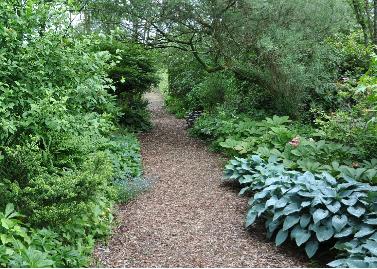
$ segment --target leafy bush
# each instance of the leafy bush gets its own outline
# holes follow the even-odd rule
[[[109,226],[112,220],[109,201],[102,199],[98,199],[95,204],[87,211],[83,214],[79,216],[74,216],[74,220],[70,225],[51,228],[33,229],[23,222],[24,217],[14,210],[13,204],[7,204],[5,211],[0,213],[0,240],[2,244],[0,246],[0,267],[80,267],[89,266],[90,260],[90,255],[94,246],[94,239],[102,237],[110,233]]]
[[[140,130],[148,130],[151,128],[150,117],[147,107],[148,102],[143,99],[143,94],[149,90],[159,81],[154,66],[153,54],[149,51],[145,50],[142,46],[126,41],[119,41],[115,39],[103,39],[96,50],[107,51],[112,55],[114,62],[113,66],[108,70],[108,75],[114,82],[115,92],[122,114],[120,122],[130,128]]]
[[[326,172],[320,174],[304,173],[287,170],[272,157],[267,164],[259,156],[255,155],[248,160],[239,158],[230,161],[226,168],[226,177],[230,180],[236,180],[244,187],[240,192],[252,191],[256,193],[249,203],[249,208],[246,220],[246,226],[251,226],[257,218],[263,216],[266,220],[267,237],[271,238],[275,234],[275,245],[280,245],[286,241],[289,236],[299,246],[305,246],[305,251],[310,258],[315,255],[321,242],[335,242],[338,249],[348,249],[350,255],[347,259],[336,261],[329,264],[334,266],[349,265],[358,258],[364,258],[369,255],[371,247],[374,243],[374,237],[377,232],[376,211],[375,197],[377,188],[365,183],[358,182],[348,177],[343,177],[336,179]],[[350,251],[349,246],[359,246],[356,251]],[[372,262],[376,257],[372,250],[372,258],[366,261]]]
[[[108,75],[116,60],[109,52],[98,49],[105,38],[97,35],[77,36],[69,29],[65,29],[64,25],[69,25],[65,4],[29,1],[20,5],[7,0],[0,2],[0,139],[0,211],[5,211],[0,217],[0,266],[33,267],[77,267],[88,266],[95,238],[109,233],[111,218],[111,206],[113,201],[126,191],[116,183],[120,180],[126,181],[141,175],[140,152],[136,138],[129,134],[110,138],[117,130],[116,124],[121,113],[111,80]],[[130,195],[135,192],[129,190]]]

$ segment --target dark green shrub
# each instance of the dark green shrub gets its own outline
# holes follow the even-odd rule
[[[121,123],[132,129],[147,130],[151,128],[149,112],[147,110],[147,102],[143,98],[143,94],[148,91],[158,82],[157,71],[154,66],[154,56],[151,51],[146,50],[140,45],[134,44],[126,40],[120,41],[113,39],[109,40],[102,40],[97,49],[110,52],[114,60],[114,64],[108,72],[108,76],[114,81],[115,92],[122,114],[120,121]]]

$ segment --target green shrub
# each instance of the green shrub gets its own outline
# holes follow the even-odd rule
[[[113,66],[108,70],[108,76],[113,80],[115,88],[115,92],[122,114],[120,122],[129,128],[143,131],[151,129],[150,116],[147,107],[148,102],[143,99],[143,94],[151,89],[151,87],[156,85],[158,81],[157,71],[154,66],[154,55],[149,51],[145,49],[141,46],[127,41],[119,41],[115,39],[103,39],[96,50],[107,51],[112,55],[114,62]]]
[[[63,225],[70,222],[73,216],[81,215],[86,211],[99,196],[110,195],[111,191],[112,167],[106,155],[99,152],[94,155],[89,155],[80,168],[76,170],[59,171],[59,173],[50,174],[43,170],[43,166],[33,160],[42,158],[41,153],[37,151],[31,151],[27,148],[18,147],[15,151],[6,149],[3,161],[0,165],[0,170],[5,172],[0,182],[3,195],[1,199],[3,203],[1,204],[11,203],[15,204],[20,212],[28,217],[28,221],[34,225],[42,226],[57,224]],[[7,171],[7,166],[12,169]]]

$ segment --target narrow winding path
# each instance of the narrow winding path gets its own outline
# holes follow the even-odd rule
[[[115,231],[107,247],[99,247],[96,251],[96,256],[102,266],[119,267],[299,267],[308,266],[301,255],[274,246],[274,244],[265,239],[264,229],[260,225],[249,231],[244,230],[244,220],[248,199],[238,197],[236,192],[228,188],[221,183],[223,163],[219,155],[212,153],[200,142],[188,137],[184,121],[176,119],[164,110],[161,96],[151,92],[148,97],[153,115],[154,128],[152,132],[141,135],[142,152],[145,177],[158,178],[151,190],[138,197],[135,201],[120,207],[118,214],[119,227]]]

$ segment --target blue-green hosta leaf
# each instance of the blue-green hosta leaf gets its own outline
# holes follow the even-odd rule
[[[301,203],[301,207],[307,207],[311,205],[311,202],[309,201],[305,201]]]
[[[233,159],[229,162],[233,165],[236,166],[240,164],[240,162],[236,160]]]
[[[246,227],[248,227],[254,223],[258,215],[258,213],[252,210],[249,210],[246,217]]]
[[[308,257],[311,258],[314,256],[318,249],[319,245],[318,241],[314,240],[310,240],[312,241],[308,241],[305,246],[305,250]]]
[[[316,197],[317,195],[317,193],[313,192],[299,191],[298,194],[303,197],[312,198]]]
[[[367,240],[365,244],[361,245],[366,249],[369,250],[373,255],[377,256],[377,242],[372,240]]]
[[[318,205],[323,203],[323,199],[319,196],[315,196],[317,197],[314,197],[312,201],[311,206],[314,207]]]
[[[243,188],[242,188],[238,194],[239,196],[243,196],[246,192],[250,190],[250,187],[248,186]]]
[[[364,209],[366,208],[360,207],[356,207],[350,206],[352,207],[348,207],[347,210],[349,213],[359,218],[360,217],[364,214],[366,210]]]
[[[329,215],[329,211],[327,210],[320,209],[316,209],[313,214],[313,219],[314,223],[316,223],[324,219]]]
[[[353,231],[351,227],[348,227],[344,229],[338,233],[337,233],[333,236],[336,238],[340,238],[347,237],[351,235],[352,235]]]
[[[348,219],[346,215],[342,214],[343,215],[334,215],[332,218],[332,224],[336,231],[337,232],[339,232],[347,225]]]
[[[327,187],[320,189],[321,191],[325,196],[326,197],[332,198],[336,197],[336,191],[334,189]]]
[[[337,183],[336,179],[329,174],[330,173],[324,172],[320,175],[322,175],[322,179],[323,177],[326,181],[327,182],[332,185],[336,185]],[[334,167],[334,163],[333,161],[333,165]]]
[[[301,216],[300,219],[300,225],[302,228],[306,228],[310,222],[311,220],[311,216],[309,214],[305,214]]]
[[[333,213],[337,213],[340,209],[341,208],[341,204],[337,201],[335,201],[330,204],[326,205],[327,209]]]
[[[299,226],[301,225],[296,225],[291,232],[291,238],[295,239],[297,246],[300,246],[304,243],[308,241],[311,236],[311,232],[305,229],[303,229]]]
[[[255,179],[250,175],[246,175],[242,176],[238,181],[240,182],[238,183],[245,184],[255,181]]]
[[[283,197],[281,198],[276,202],[275,207],[276,208],[282,208],[286,206],[288,202],[287,198]]]
[[[359,230],[354,236],[356,237],[354,238],[358,238],[366,236],[371,234],[375,231],[371,226],[367,225],[362,225]]]
[[[345,267],[344,264],[346,263],[346,259],[337,259],[339,260],[335,260],[327,264],[330,267],[336,268],[339,267]]]
[[[325,226],[319,226],[316,230],[316,235],[319,242],[322,242],[330,239],[334,234],[334,230],[332,226],[327,225]]]
[[[254,196],[254,200],[257,200],[265,198],[269,193],[268,191],[264,191],[260,192],[257,192]]]
[[[289,229],[299,222],[300,220],[300,216],[297,214],[292,214],[294,215],[290,215],[285,218],[283,225],[283,229],[284,231]]]
[[[267,208],[271,206],[275,206],[276,202],[279,200],[276,196],[272,196],[269,200],[266,201],[265,207]]]
[[[368,263],[362,260],[358,259],[352,259],[348,258],[350,259],[346,259],[345,265],[346,263],[347,267],[352,268],[366,268],[368,267]]]
[[[283,210],[279,210],[281,211],[275,211],[273,218],[273,222],[274,221],[278,219],[282,216],[284,215],[283,212]]]
[[[282,228],[277,234],[275,240],[276,246],[278,246],[285,242],[286,238],[287,240],[288,235],[288,231],[284,231]]]
[[[292,204],[289,204],[284,208],[283,213],[284,215],[288,215],[292,213],[300,211],[300,207],[296,204],[294,203],[290,203]]]
[[[268,224],[268,228],[267,228],[270,233],[272,233],[280,226],[281,222],[279,221],[272,221]]]
[[[347,199],[342,199],[341,202],[346,205],[348,206],[352,206],[356,204],[358,200],[356,197],[352,197]]]
[[[367,224],[373,225],[377,225],[377,218],[369,218],[364,222]]]

